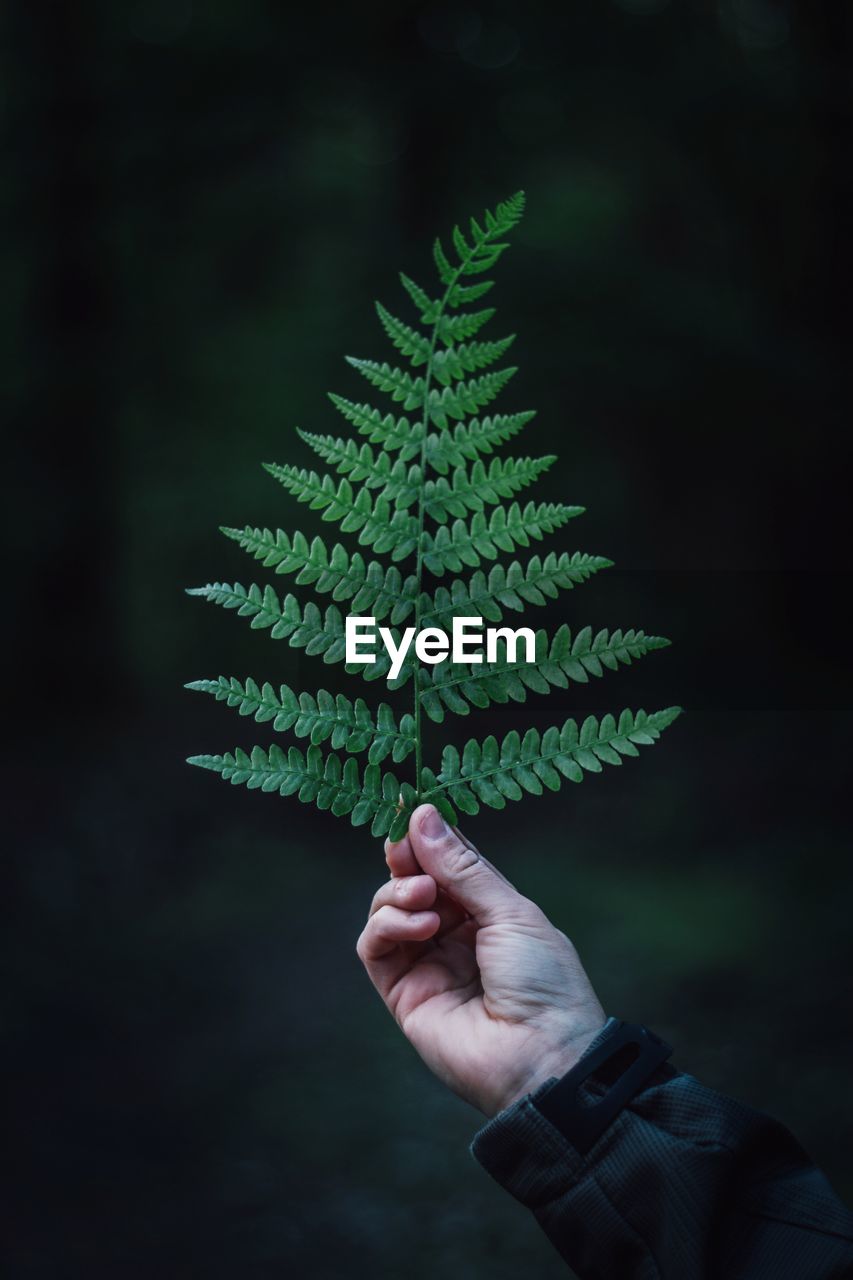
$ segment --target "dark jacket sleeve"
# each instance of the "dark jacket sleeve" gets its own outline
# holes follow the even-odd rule
[[[532,1211],[560,1254],[582,1280],[838,1280],[853,1278],[853,1218],[789,1132],[774,1120],[703,1086],[693,1076],[662,1067],[583,1157],[532,1103],[554,1080],[550,1080],[494,1117],[476,1134],[470,1150],[489,1174]],[[591,1077],[590,1100],[602,1091]]]

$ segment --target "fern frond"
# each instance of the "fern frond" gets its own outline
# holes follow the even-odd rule
[[[623,757],[638,755],[637,746],[653,744],[681,712],[681,707],[671,707],[654,713],[623,711],[618,722],[610,713],[600,720],[590,715],[579,728],[575,720],[567,719],[561,727],[551,727],[543,733],[529,728],[522,739],[516,730],[511,730],[500,743],[491,735],[481,743],[471,738],[466,744],[461,756],[453,744],[444,747],[440,772],[426,777],[427,787],[432,783],[433,790],[425,793],[425,799],[433,800],[436,794],[444,792],[458,809],[467,814],[477,814],[482,803],[494,809],[504,809],[507,800],[520,800],[524,792],[540,796],[545,789],[558,791],[564,778],[574,782],[582,782],[585,772],[601,773],[603,764],[620,765]]]
[[[266,751],[257,745],[248,753],[240,748],[222,755],[199,755],[188,758],[188,763],[219,773],[224,780],[284,796],[297,794],[300,800],[314,803],[321,810],[328,809],[337,816],[349,815],[353,827],[371,822],[372,835],[383,836],[390,830],[406,785],[401,786],[392,773],[382,773],[378,765],[368,764],[361,775],[355,756],[349,756],[344,763],[334,754],[324,756],[319,746],[309,746],[304,754],[298,747],[292,745],[286,753],[275,744]]]
[[[566,688],[570,682],[588,683],[590,675],[601,678],[605,669],[613,670],[669,645],[669,640],[632,629],[626,631],[601,629],[594,637],[590,627],[583,627],[573,639],[569,626],[563,623],[550,641],[544,628],[535,632],[535,656],[532,662],[506,660],[506,640],[499,641],[505,655],[493,663],[455,664],[449,659],[419,672],[420,698],[425,711],[435,722],[443,721],[445,709],[467,715],[470,706],[482,708],[492,703],[523,702],[529,692],[548,693],[552,687]]]
[[[519,612],[527,605],[544,605],[547,598],[556,598],[560,590],[571,589],[602,569],[612,566],[613,562],[607,558],[578,552],[560,554],[551,552],[542,560],[537,554],[524,566],[516,560],[506,567],[498,562],[492,566],[487,576],[482,570],[477,570],[467,582],[456,578],[449,587],[437,586],[432,598],[426,596],[421,611],[422,625],[445,627],[455,616],[478,616],[492,622],[500,621],[506,608]]]
[[[286,639],[291,647],[304,649],[308,655],[320,655],[327,664],[345,661],[345,617],[335,605],[329,605],[323,613],[312,601],[302,606],[292,593],[280,599],[272,587],[252,584],[247,589],[241,584],[214,583],[188,590],[186,594],[203,598],[221,607],[238,611],[238,616],[251,618],[251,629],[269,629],[272,640]],[[344,663],[347,673],[362,675],[365,680],[370,681],[386,676],[392,664],[387,651],[378,647],[374,664]],[[412,658],[408,654],[398,679],[389,682],[389,688],[398,688],[412,676]],[[400,635],[394,628],[390,628],[395,645],[400,644]]]
[[[524,212],[522,191],[432,245],[440,285],[424,288],[404,273],[399,278],[418,319],[401,318],[376,302],[378,319],[403,364],[347,356],[348,364],[401,409],[393,413],[331,393],[331,402],[362,439],[299,431],[299,435],[331,469],[327,474],[291,465],[265,464],[288,492],[357,539],[375,558],[319,537],[249,526],[222,530],[260,563],[331,600],[322,607],[259,584],[213,583],[190,592],[250,620],[250,626],[370,681],[384,679],[390,692],[411,681],[411,713],[398,715],[386,701],[373,708],[362,698],[223,677],[189,684],[259,722],[309,741],[308,749],[271,747],[191,759],[236,784],[293,795],[401,840],[415,804],[428,799],[448,818],[549,788],[619,762],[659,736],[680,709],[612,715],[537,731],[469,741],[460,755],[452,744],[445,748],[438,774],[424,761],[423,720],[509,702],[598,677],[670,643],[635,629],[592,632],[591,628],[527,631],[533,660],[509,647],[511,630],[485,646],[493,661],[427,661],[446,646],[416,639],[425,628],[450,630],[457,616],[499,623],[505,614],[543,605],[613,563],[603,556],[554,552],[501,562],[585,511],[581,506],[515,499],[555,461],[553,457],[492,456],[531,422],[533,411],[482,414],[507,386],[516,368],[500,366],[515,335],[490,340],[481,336],[495,309],[478,305],[494,284],[485,277],[508,247],[506,239]],[[384,633],[373,646],[360,643],[376,660],[346,663],[347,618],[374,619]],[[413,757],[412,783],[380,770],[383,760],[401,764]],[[470,576],[429,583],[470,567]],[[397,564],[409,555],[415,568],[404,574]],[[368,762],[362,773],[354,756],[364,751]]]
[[[358,532],[358,543],[374,547],[377,553],[390,552],[393,560],[403,559],[417,548],[418,520],[404,510],[391,510],[390,503],[383,493],[373,496],[367,487],[355,491],[347,478],[341,479],[337,485],[328,473],[321,477],[316,472],[290,465],[264,464],[265,469],[301,502],[323,512],[322,520],[339,522],[342,532]]]
[[[322,539],[315,537],[310,543],[299,531],[290,536],[283,531],[246,527],[242,530],[223,526],[220,530],[267,567],[274,567],[277,573],[295,573],[297,585],[312,583],[319,592],[331,594],[335,601],[351,600],[353,613],[369,613],[381,620],[390,613],[394,624],[404,620],[414,610],[417,591],[416,575],[403,576],[395,565],[386,567],[376,561],[366,562],[358,551],[350,552],[337,542],[329,551]]]
[[[358,698],[353,702],[341,694],[334,695],[320,688],[315,696],[306,692],[298,694],[285,684],[280,685],[278,692],[266,681],[261,687],[250,677],[245,682],[221,676],[216,680],[197,680],[184,685],[187,689],[207,693],[237,709],[240,715],[251,715],[259,723],[271,722],[274,730],[282,732],[292,729],[298,738],[308,737],[315,746],[329,739],[332,749],[354,753],[367,751],[369,763],[380,763],[390,754],[395,763],[401,763],[415,749],[414,720],[410,714],[402,715],[398,727],[391,706],[381,702],[374,713],[363,699]]]
[[[475,512],[469,524],[457,519],[452,525],[441,525],[434,534],[426,531],[423,535],[423,560],[426,567],[438,577],[447,570],[460,571],[465,564],[476,568],[482,559],[495,559],[501,551],[512,552],[516,546],[528,546],[531,539],[541,539],[584,511],[583,507],[549,503],[535,504],[531,502],[523,509],[515,502],[510,508],[496,507],[488,519],[483,512]]]
[[[470,469],[463,467],[456,468],[450,481],[441,476],[437,481],[427,480],[424,490],[424,502],[426,513],[439,523],[445,523],[449,516],[463,517],[470,511],[482,511],[485,506],[497,503],[503,498],[510,498],[521,489],[532,483],[556,461],[555,454],[540,458],[493,458],[488,468],[479,458]]]

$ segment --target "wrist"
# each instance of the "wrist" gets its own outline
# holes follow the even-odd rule
[[[547,1080],[553,1078],[559,1079],[575,1066],[609,1021],[602,1011],[600,1019],[591,1021],[588,1025],[574,1030],[564,1038],[556,1041],[550,1039],[542,1043],[532,1055],[525,1055],[525,1064],[505,1082],[496,1094],[491,1106],[482,1110],[491,1118],[535,1090]]]

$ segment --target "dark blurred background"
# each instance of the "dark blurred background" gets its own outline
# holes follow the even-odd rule
[[[851,682],[847,654],[849,476],[840,463],[846,425],[851,204],[851,6],[822,0],[601,0],[596,4],[293,6],[261,0],[104,2],[7,7],[2,20],[4,413],[17,459],[6,483],[8,629],[3,1054],[7,1067],[2,1243],[7,1277],[280,1277],[565,1275],[533,1221],[477,1167],[465,1149],[481,1118],[430,1078],[379,1003],[353,953],[372,893],[386,874],[380,842],[298,802],[253,794],[186,767],[185,755],[272,740],[269,731],[181,688],[186,680],[220,673],[337,689],[340,674],[182,593],[208,580],[275,581],[217,533],[219,523],[321,528],[260,469],[261,460],[311,461],[292,428],[345,431],[324,392],[365,393],[344,353],[388,358],[372,298],[408,315],[397,269],[430,283],[430,237],[524,186],[530,210],[496,276],[494,336],[516,330],[519,371],[500,407],[539,408],[522,450],[561,454],[536,496],[587,504],[588,513],[545,546],[609,554],[617,564],[534,621],[643,627],[675,644],[602,682],[431,730],[430,743],[629,706],[684,705],[687,713],[651,753],[574,788],[465,824],[478,844],[577,941],[607,1009],[671,1037],[683,1069],[782,1118],[850,1197],[851,883],[847,820]]]

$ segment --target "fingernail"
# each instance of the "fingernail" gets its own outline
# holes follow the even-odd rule
[[[437,839],[443,836],[448,829],[444,820],[436,808],[430,804],[421,816],[419,824],[422,834],[429,839]]]

